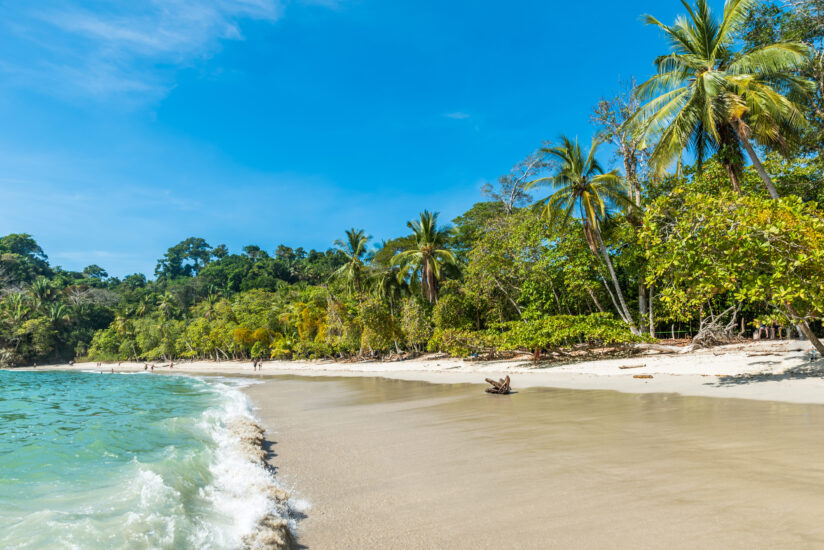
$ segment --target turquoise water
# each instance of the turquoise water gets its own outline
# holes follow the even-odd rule
[[[256,490],[270,481],[270,473],[242,456],[226,421],[251,412],[237,381],[143,374],[110,374],[67,372],[22,372],[0,371],[0,548],[84,548],[237,548],[271,507],[265,494]]]

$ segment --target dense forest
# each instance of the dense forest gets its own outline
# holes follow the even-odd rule
[[[667,39],[670,51],[650,52],[657,72],[647,81],[622,83],[620,93],[599,102],[592,110],[593,141],[562,135],[538,146],[507,173],[483,187],[483,200],[450,222],[427,210],[411,221],[399,220],[397,238],[376,244],[364,228],[347,229],[328,251],[247,246],[238,254],[193,236],[172,247],[158,260],[153,280],[137,273],[119,280],[94,264],[77,273],[49,265],[46,254],[29,234],[13,234],[0,238],[0,366],[73,359],[118,360],[363,357],[442,351],[453,355],[490,357],[511,352],[529,352],[537,358],[575,348],[648,341],[657,338],[691,338],[700,346],[735,340],[764,323],[800,332],[824,353],[818,338],[824,313],[824,223],[822,173],[824,135],[824,0],[783,2],[727,0],[723,13],[713,14],[704,0],[696,0],[672,25],[646,17]]]

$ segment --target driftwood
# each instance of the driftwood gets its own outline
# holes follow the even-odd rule
[[[645,374],[643,375],[634,375],[633,378],[638,379],[651,379],[654,377],[651,375]]]
[[[656,351],[664,353],[668,353],[685,354],[691,352],[697,348],[696,344],[691,344],[684,347],[664,345],[660,344],[642,343],[634,344],[633,348],[639,350],[652,351]]]
[[[485,379],[492,387],[485,390],[487,393],[498,394],[507,394],[511,393],[510,381],[510,377],[506,375],[506,378],[498,381],[493,380],[488,378]]]
[[[640,365],[635,365],[619,366],[619,369],[623,369],[621,370],[627,369],[631,369],[642,368],[646,366],[646,364],[642,364]]]

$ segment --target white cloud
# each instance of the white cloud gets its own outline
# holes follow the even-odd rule
[[[463,120],[468,119],[472,116],[467,113],[458,111],[459,112],[455,112],[447,113],[443,114],[443,117],[456,120]]]
[[[8,84],[27,87],[62,97],[73,95],[85,97],[130,96],[144,100],[164,95],[174,85],[174,70],[189,66],[219,50],[222,40],[243,40],[242,23],[251,20],[275,22],[283,15],[283,0],[152,0],[140,2],[54,0],[37,4],[13,3],[0,7],[0,19],[6,31],[0,50],[0,72]]]

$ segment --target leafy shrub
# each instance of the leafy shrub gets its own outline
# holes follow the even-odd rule
[[[488,331],[498,350],[512,351],[517,350],[550,350],[570,347],[576,344],[596,345],[623,344],[645,341],[643,337],[633,335],[626,324],[605,313],[598,313],[586,316],[562,315],[541,318],[537,320],[508,322],[496,325]]]
[[[433,309],[432,316],[435,328],[440,329],[463,329],[470,330],[476,326],[477,310],[472,300],[461,292],[452,290],[452,284],[444,284],[444,291]]]
[[[487,333],[482,331],[471,331],[463,329],[435,329],[434,333],[428,344],[429,352],[441,351],[457,357],[464,357],[487,350],[490,346],[490,342]]]
[[[402,307],[401,316],[401,329],[407,345],[411,346],[417,350],[426,344],[428,340],[432,337],[433,329],[432,324],[426,310],[419,300],[413,298],[405,299]]]

